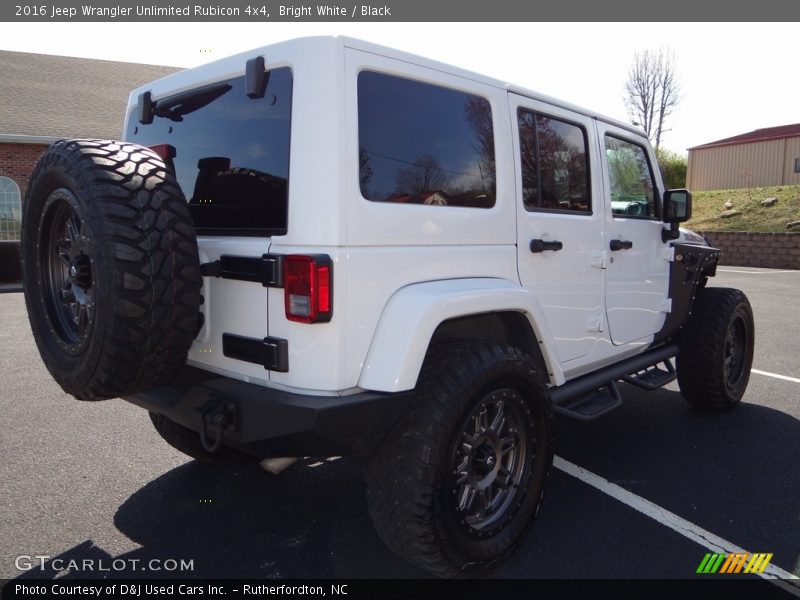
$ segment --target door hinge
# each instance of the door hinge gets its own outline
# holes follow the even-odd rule
[[[672,299],[668,298],[661,303],[660,308],[660,312],[669,313],[673,312],[672,311]]]
[[[589,258],[589,262],[590,266],[595,268],[602,269],[607,269],[608,258],[607,251],[603,250],[597,250],[590,253]]]
[[[283,255],[265,254],[260,257],[254,257],[230,255],[222,255],[217,261],[201,264],[201,275],[208,277],[215,277],[261,283],[265,287],[283,287]]]
[[[222,337],[223,347],[223,356],[262,365],[268,370],[279,372],[288,372],[288,340],[273,337],[259,338],[251,338],[224,332]]]
[[[674,261],[675,254],[675,250],[674,246],[670,246],[663,249],[662,252],[662,256],[665,260],[670,262]]]
[[[603,316],[598,314],[599,315],[593,315],[587,318],[586,323],[586,332],[596,333],[604,331],[604,320]]]

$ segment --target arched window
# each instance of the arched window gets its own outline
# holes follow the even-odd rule
[[[4,176],[0,176],[0,240],[9,240],[16,241],[20,240],[21,217],[22,213],[21,208],[21,199],[19,187],[14,180]]]

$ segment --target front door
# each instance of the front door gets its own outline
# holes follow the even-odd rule
[[[615,346],[640,341],[645,344],[662,326],[669,307],[668,300],[669,268],[668,255],[669,246],[662,241],[661,232],[663,225],[660,218],[660,180],[655,171],[657,163],[645,140],[623,129],[598,122],[599,141],[601,149],[607,211],[606,240],[607,261],[606,280],[606,310],[611,338]]]
[[[515,130],[514,138],[517,185],[517,205],[518,265],[521,282],[537,299],[543,308],[551,331],[555,339],[559,362],[578,361],[590,354],[605,328],[604,279],[602,260],[604,209],[602,186],[593,182],[592,173],[599,168],[599,155],[595,138],[595,127],[592,119],[552,105],[511,94],[510,102]]]

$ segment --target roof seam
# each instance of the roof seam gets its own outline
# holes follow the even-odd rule
[[[707,148],[735,144],[774,140],[800,136],[800,123],[793,124],[759,129],[746,133],[695,146],[688,148],[690,150]]]

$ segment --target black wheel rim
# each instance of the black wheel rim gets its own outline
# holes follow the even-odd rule
[[[744,322],[741,317],[737,317],[730,324],[726,338],[724,357],[724,363],[725,375],[728,385],[732,386],[737,384],[741,378],[744,370],[746,355],[747,330]]]
[[[43,298],[51,327],[59,345],[70,351],[80,350],[85,344],[95,316],[95,298],[94,271],[90,239],[75,196],[68,190],[61,188],[51,193],[47,198],[41,222],[41,251],[40,270],[43,288]]]
[[[529,416],[521,408],[523,401],[515,390],[501,389],[492,392],[484,397],[464,420],[451,454],[451,468],[452,480],[449,487],[457,522],[462,531],[475,538],[486,538],[498,532],[512,519],[524,496],[525,482],[530,473],[530,464],[533,459],[534,440],[529,431]]]

